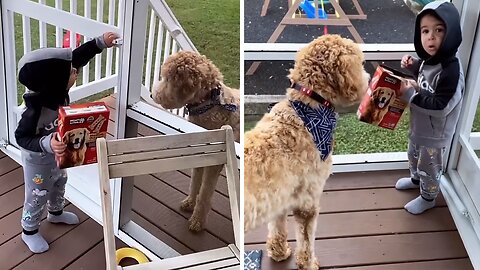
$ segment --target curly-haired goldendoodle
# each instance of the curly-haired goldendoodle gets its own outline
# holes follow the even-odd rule
[[[381,122],[386,113],[388,112],[390,104],[395,100],[396,95],[394,90],[390,88],[386,87],[379,87],[373,90],[372,94],[370,98],[370,102],[366,105],[365,112],[360,116],[360,120],[365,122],[370,123],[377,125]]]
[[[223,82],[223,75],[215,65],[206,57],[195,52],[187,51],[180,51],[167,58],[161,69],[161,81],[155,84],[152,94],[153,100],[168,110],[186,106],[189,121],[207,129],[217,129],[224,125],[230,125],[234,132],[235,140],[239,143],[240,133],[240,103],[239,90],[228,87]],[[194,211],[189,220],[189,229],[193,231],[200,231],[203,227],[208,213],[211,207],[211,198],[215,190],[217,181],[223,166],[213,166],[202,168],[193,169],[190,189],[190,193],[187,198],[182,201],[181,208],[187,211]]]
[[[292,210],[296,223],[296,261],[299,269],[318,269],[318,263],[314,253],[315,232],[320,200],[324,185],[331,172],[332,162],[331,156],[334,130],[336,123],[335,105],[348,105],[357,102],[364,94],[367,88],[369,76],[363,69],[364,56],[357,44],[350,40],[336,35],[326,35],[314,40],[297,53],[295,64],[288,77],[292,84],[287,90],[286,99],[278,103],[256,124],[255,128],[245,134],[244,149],[244,227],[245,233],[261,224],[268,222],[269,233],[267,243],[268,256],[277,261],[286,260],[292,253],[287,242],[287,214]]]

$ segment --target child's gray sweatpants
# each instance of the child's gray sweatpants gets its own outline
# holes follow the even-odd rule
[[[22,156],[25,187],[25,199],[21,222],[23,229],[30,231],[35,230],[39,228],[41,219],[46,205],[49,212],[55,212],[63,210],[64,204],[64,195],[67,178],[66,171],[58,168],[53,154],[47,153],[39,153],[22,150]]]
[[[420,182],[420,191],[423,198],[427,200],[432,200],[436,198],[440,190],[440,178],[443,173],[443,156],[446,148],[433,148],[417,145],[409,141],[408,151],[409,167],[412,179],[419,180]]]

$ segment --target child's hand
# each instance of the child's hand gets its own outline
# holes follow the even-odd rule
[[[399,90],[402,96],[407,90],[408,92],[408,89],[413,88],[417,91],[417,83],[413,80],[405,79],[401,81],[400,88]]]
[[[416,81],[411,79],[407,79],[408,83],[413,87],[414,87],[415,91],[419,92],[418,91],[418,85]]]
[[[58,137],[59,136],[57,132],[56,132],[52,134],[51,142],[50,140],[51,147],[56,157],[60,157],[64,155],[65,154],[66,146]]]
[[[113,46],[114,46],[114,40],[120,37],[119,36],[119,35],[113,32],[107,32],[103,34],[103,38],[106,46],[109,48]]]
[[[413,60],[412,56],[408,55],[404,55],[401,60],[401,68],[406,68],[406,69],[410,68],[413,64]]]

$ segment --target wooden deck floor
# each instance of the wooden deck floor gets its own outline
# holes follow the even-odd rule
[[[21,231],[20,220],[24,197],[23,174],[21,166],[0,151],[0,269],[28,269],[45,270],[66,269],[71,270],[82,269],[95,270],[105,269],[103,235],[101,226],[69,202],[65,209],[75,212],[80,218],[80,224],[74,226],[56,225],[43,222],[40,230],[50,244],[50,250],[42,254],[32,254],[24,244],[20,237]],[[234,238],[225,178],[220,179],[218,186],[213,198],[213,209],[209,215],[206,230],[200,233],[193,233],[188,230],[187,220],[191,214],[180,211],[179,203],[187,194],[189,187],[189,171],[174,171],[155,175],[147,175],[140,177],[149,181],[135,181],[135,185],[132,204],[133,208],[132,219],[158,238],[182,254],[187,254],[222,247],[234,242]],[[139,129],[139,136],[155,134],[156,132],[142,125]],[[114,114],[114,99],[105,100]],[[110,132],[115,128],[115,123],[111,120],[109,127]],[[117,247],[125,246],[123,242],[117,241]]]
[[[391,171],[356,173],[343,173],[334,175],[328,180],[321,202],[321,211],[317,224],[315,251],[322,269],[391,270],[398,270],[402,269],[417,270],[433,269],[438,270],[466,270],[473,269],[451,216],[443,198],[438,199],[437,207],[421,215],[411,215],[403,209],[404,204],[419,195],[417,190],[405,191],[396,191],[394,185],[396,180],[408,174],[407,170],[403,171]],[[267,227],[263,226],[245,235],[245,250],[258,249],[265,250]],[[277,263],[267,257],[263,251],[262,270],[273,269],[277,270],[296,269],[293,256],[281,263]],[[289,216],[289,240],[291,247],[295,248],[294,220]]]

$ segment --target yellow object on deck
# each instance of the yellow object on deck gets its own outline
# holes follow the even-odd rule
[[[126,248],[121,248],[117,250],[116,251],[116,262],[118,266],[120,262],[120,261],[125,258],[130,258],[135,260],[139,264],[145,263],[149,262],[148,258],[141,252],[139,250],[132,248],[124,247]]]

